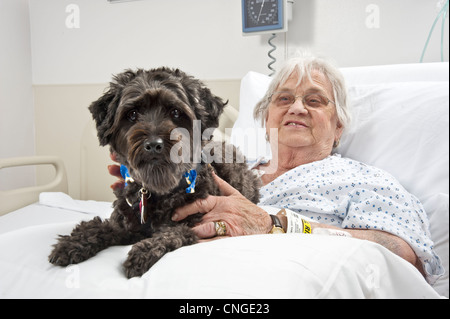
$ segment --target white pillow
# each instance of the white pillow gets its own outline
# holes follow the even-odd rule
[[[406,64],[384,65],[358,67],[342,68],[341,70],[344,75],[346,82],[348,86],[359,85],[369,85],[386,83],[405,82],[413,82],[417,81],[422,82],[428,82],[449,81],[449,62],[442,63],[424,63]]]
[[[349,96],[353,111],[353,125],[345,131],[338,152],[345,156],[382,168],[396,177],[408,191],[416,195],[425,204],[428,199],[438,193],[449,194],[449,103],[448,82],[410,82],[363,86],[357,86],[349,88]]]
[[[241,80],[241,91],[239,116],[234,125],[231,136],[231,142],[235,145],[240,148],[249,161],[253,161],[261,156],[270,157],[270,152],[267,151],[268,147],[265,138],[265,131],[262,127],[259,121],[255,121],[253,115],[254,108],[259,101],[264,97],[269,87],[271,80],[269,76],[254,72],[250,72]]]

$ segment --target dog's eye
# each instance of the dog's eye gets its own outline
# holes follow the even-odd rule
[[[176,109],[173,109],[170,113],[171,117],[174,119],[178,119],[180,118],[182,114],[180,110]]]
[[[127,119],[131,122],[136,122],[138,115],[137,111],[135,110],[130,111],[127,115]]]

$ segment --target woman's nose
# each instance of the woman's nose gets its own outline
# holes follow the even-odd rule
[[[289,111],[289,113],[294,114],[306,114],[308,111],[303,102],[300,98],[299,98],[295,100],[295,102],[290,106]]]

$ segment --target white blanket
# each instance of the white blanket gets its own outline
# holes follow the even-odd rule
[[[83,263],[63,268],[51,265],[46,259],[58,234],[68,234],[78,221],[92,218],[92,215],[38,204],[34,204],[0,218],[0,272],[0,298],[200,298],[440,298],[437,294],[414,267],[381,246],[370,242],[355,239],[315,235],[265,235],[223,239],[182,248],[168,254],[141,278],[126,279],[122,269],[122,265],[131,246],[112,247]],[[24,221],[29,227],[23,227]]]

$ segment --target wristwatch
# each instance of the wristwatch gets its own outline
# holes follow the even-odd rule
[[[270,218],[271,216],[273,226],[272,229],[269,233],[270,234],[285,234],[285,232],[283,228],[279,218],[275,215],[270,215]]]

